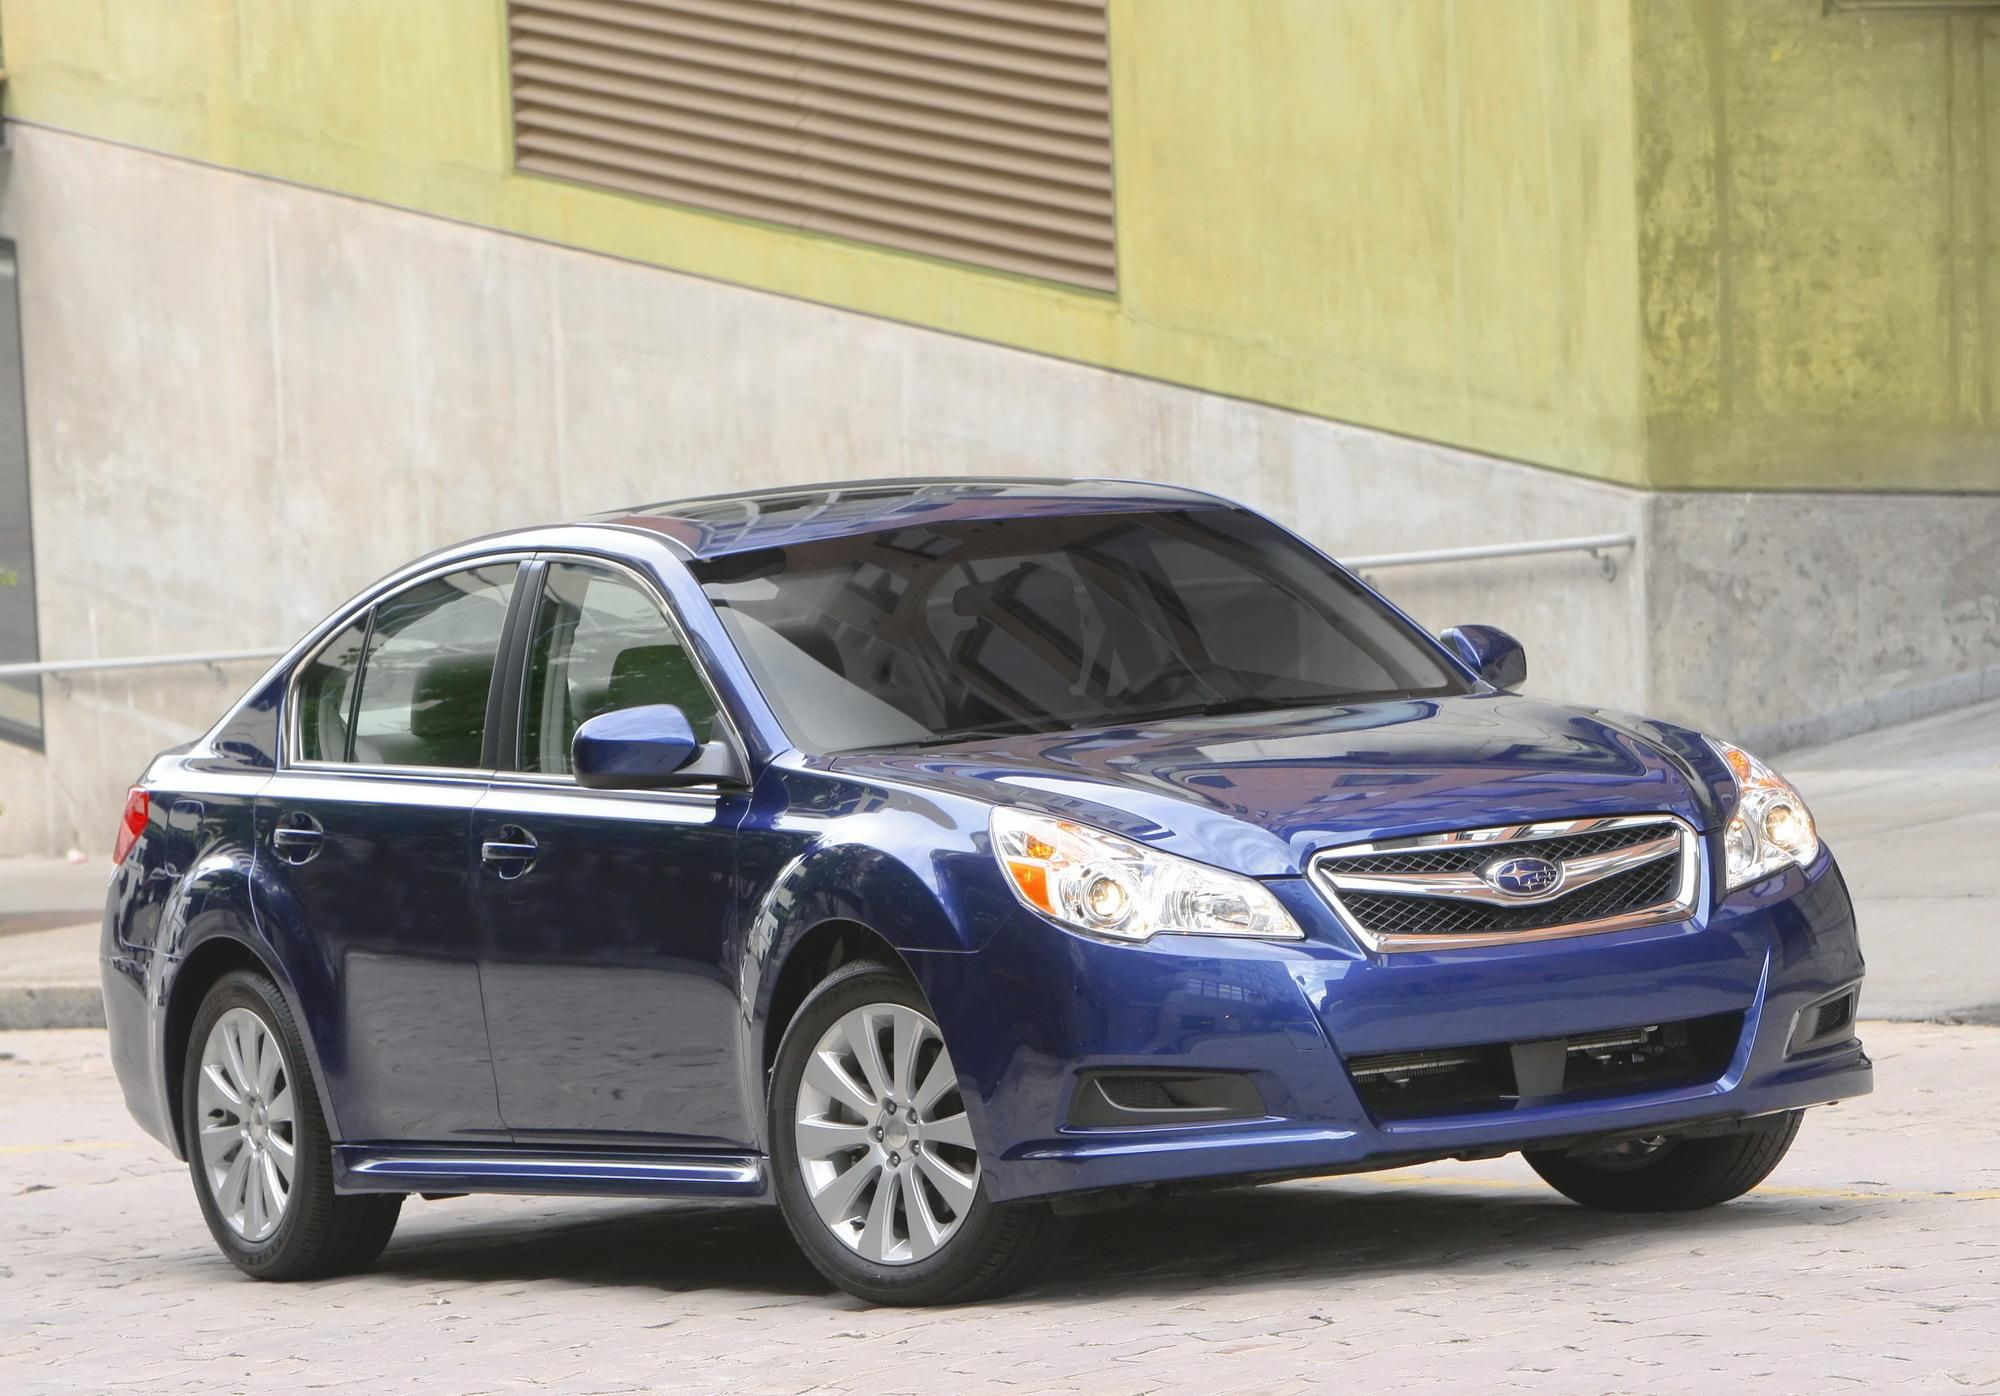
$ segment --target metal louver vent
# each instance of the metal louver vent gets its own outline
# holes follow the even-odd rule
[[[721,212],[1107,291],[1115,288],[1105,0],[509,0],[509,37],[516,160],[519,169]]]

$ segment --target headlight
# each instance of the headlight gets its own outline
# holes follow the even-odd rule
[[[1730,769],[1736,781],[1736,801],[1725,831],[1726,886],[1729,891],[1769,876],[1791,863],[1804,868],[1816,858],[1820,845],[1812,817],[1797,790],[1763,762],[1734,745],[1714,738],[1706,739]]]
[[[990,826],[995,854],[1016,896],[1031,909],[1079,932],[1121,941],[1143,941],[1159,933],[1302,939],[1302,932],[1267,888],[1251,879],[1161,852],[1079,823],[1007,808],[994,809]]]

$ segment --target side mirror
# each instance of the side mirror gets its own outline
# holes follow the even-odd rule
[[[591,717],[578,728],[572,742],[571,767],[578,785],[593,789],[646,789],[710,783],[743,783],[744,774],[734,749],[723,741],[701,742],[682,711],[674,705],[658,704],[616,710]]]
[[[1489,683],[1504,689],[1518,689],[1527,679],[1527,663],[1523,647],[1513,636],[1498,628],[1486,625],[1468,624],[1445,629],[1440,637],[1454,655]]]

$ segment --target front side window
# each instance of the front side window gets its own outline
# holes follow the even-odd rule
[[[1465,692],[1462,678],[1377,598],[1276,526],[1238,509],[1203,508],[928,524],[719,558],[693,566],[697,577],[792,739],[809,752],[926,744],[986,735],[1076,730],[1188,715],[1243,712]]]
[[[548,567],[531,637],[522,707],[520,769],[533,772],[569,774],[572,738],[584,721],[603,712],[667,703],[680,708],[699,737],[708,737],[716,715],[715,706],[690,655],[654,600],[641,586],[612,569],[586,564],[557,562]]]
[[[510,562],[479,567],[424,581],[383,602],[328,643],[300,677],[296,692],[297,749],[300,759],[378,765],[470,769],[482,767],[487,703],[518,566]]]

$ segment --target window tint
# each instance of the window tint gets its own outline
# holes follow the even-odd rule
[[[480,768],[487,699],[518,566],[512,562],[477,568],[424,582],[377,605],[362,672],[349,759],[361,764]]]
[[[825,751],[949,741],[975,735],[1064,731],[1189,715],[1250,712],[1464,691],[1460,680],[1431,648],[1376,597],[1282,530],[1244,511],[1213,508],[923,524],[695,563],[696,574],[789,734],[805,749]]]
[[[330,640],[301,676],[296,691],[299,758],[308,761],[346,761],[355,680],[359,672],[368,619],[366,615]]]
[[[529,649],[520,755],[522,770],[569,773],[571,742],[577,727],[599,713],[652,704],[673,704],[681,709],[698,735],[709,735],[716,708],[691,658],[647,591],[608,568],[558,562],[548,567]]]

